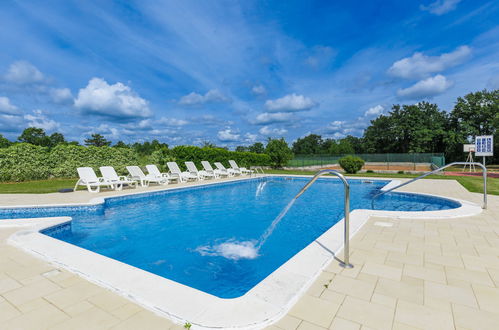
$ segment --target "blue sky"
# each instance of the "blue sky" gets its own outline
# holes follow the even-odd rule
[[[81,141],[92,133],[100,133],[115,142],[121,140],[128,142],[158,139],[171,145],[189,144],[198,145],[205,141],[229,147],[263,141],[268,137],[284,137],[290,142],[311,132],[338,139],[348,134],[360,136],[370,120],[389,110],[392,104],[411,104],[424,100],[438,103],[443,110],[451,110],[457,97],[473,91],[499,88],[499,3],[494,1],[451,0],[407,1],[131,1],[5,1],[0,4],[0,133],[14,140],[26,126],[42,127],[49,133],[60,131],[69,139]]]

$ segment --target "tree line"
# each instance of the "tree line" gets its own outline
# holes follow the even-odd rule
[[[389,153],[444,153],[448,161],[463,160],[463,144],[472,142],[473,137],[480,135],[494,135],[494,159],[488,160],[495,163],[499,163],[499,90],[488,91],[484,90],[473,93],[458,98],[452,110],[448,112],[441,110],[437,104],[425,102],[409,105],[401,105],[395,104],[387,114],[383,114],[371,121],[369,126],[365,129],[362,137],[347,136],[342,139],[323,139],[320,135],[312,134],[299,139],[293,143],[292,149],[295,154],[320,154]]]

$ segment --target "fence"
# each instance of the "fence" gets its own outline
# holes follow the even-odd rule
[[[445,165],[445,158],[443,153],[387,153],[383,154],[355,154],[354,156],[361,158],[366,162],[375,163],[421,163],[433,164],[439,167]],[[295,155],[294,159],[288,162],[287,167],[294,167],[319,166],[334,164],[337,164],[340,158],[346,156],[346,154],[338,155],[326,155],[319,154],[315,155]]]

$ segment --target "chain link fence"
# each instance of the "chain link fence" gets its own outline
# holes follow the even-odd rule
[[[432,164],[438,167],[445,165],[445,158],[443,153],[385,153],[383,154],[356,154],[352,155],[362,159],[367,163],[384,163],[389,164],[393,163]],[[290,167],[324,166],[326,165],[337,164],[342,157],[347,156],[346,154],[338,155],[326,155],[319,154],[315,155],[296,155],[292,160],[288,162],[287,166]]]

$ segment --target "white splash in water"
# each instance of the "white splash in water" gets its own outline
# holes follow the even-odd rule
[[[220,256],[224,257],[228,259],[236,260],[243,259],[256,259],[259,255],[258,250],[255,246],[255,241],[247,241],[239,242],[232,240],[223,243],[212,246],[200,246],[195,250],[204,256]]]
[[[264,243],[265,243],[268,238],[273,232],[278,224],[287,213],[289,210],[293,205],[296,200],[294,197],[288,204],[281,212],[273,221],[263,234],[258,241],[258,243],[256,247],[258,251]]]

